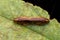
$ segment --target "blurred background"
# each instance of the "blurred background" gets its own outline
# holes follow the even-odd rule
[[[34,5],[40,6],[41,7],[47,11],[48,11],[49,15],[50,15],[50,19],[56,18],[58,21],[59,23],[60,21],[60,9],[59,2],[60,4],[59,0],[23,0],[26,2],[32,3]]]

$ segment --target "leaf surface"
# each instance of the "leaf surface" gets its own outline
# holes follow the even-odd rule
[[[59,26],[60,23],[57,22],[56,19],[50,20],[50,23],[45,25],[39,25],[41,26],[35,25],[26,25],[28,26],[19,25],[13,22],[14,18],[20,17],[21,16],[34,17],[38,17],[42,16],[49,19],[49,17],[48,12],[43,9],[42,8],[37,6],[33,6],[32,4],[24,2],[25,1],[19,0],[0,0],[0,40],[60,40],[60,24]]]

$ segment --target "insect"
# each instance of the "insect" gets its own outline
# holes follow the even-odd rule
[[[41,24],[45,24],[49,23],[49,19],[42,17],[31,17],[33,18],[27,17],[17,17],[19,18],[15,18],[14,21],[15,22],[16,22],[23,25],[31,24],[35,24],[40,25]]]

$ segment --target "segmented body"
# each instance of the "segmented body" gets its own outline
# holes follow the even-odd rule
[[[35,17],[31,18],[27,17],[17,17],[19,18],[15,18],[14,21],[21,24],[39,24],[37,25],[49,23],[49,19],[42,17]]]

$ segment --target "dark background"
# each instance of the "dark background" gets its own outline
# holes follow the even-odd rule
[[[59,2],[60,4],[59,0],[23,0],[26,2],[32,3],[34,5],[40,6],[41,7],[47,11],[48,11],[49,15],[50,15],[50,19],[56,18],[58,21],[59,23],[60,21],[60,13],[59,8],[60,10]]]

